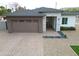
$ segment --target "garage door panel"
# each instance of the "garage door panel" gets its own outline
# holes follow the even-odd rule
[[[12,21],[13,23],[13,31],[16,32],[39,32],[39,28],[38,24],[39,20],[34,20],[36,21],[31,20],[33,21],[23,20],[25,21]]]

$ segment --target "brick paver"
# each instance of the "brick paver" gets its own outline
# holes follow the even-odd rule
[[[75,52],[70,48],[70,45],[78,44],[79,46],[79,28],[78,30],[79,27],[77,27],[77,30],[75,31],[64,31],[65,35],[66,33],[68,37],[67,39],[57,39],[53,38],[55,39],[51,38],[44,38],[41,36],[46,35],[55,35],[53,36],[60,35],[55,32],[51,32],[53,33],[50,32],[44,33],[8,33],[5,31],[0,31],[0,55],[7,56],[44,56],[42,55],[47,56],[55,56],[53,55],[58,56],[76,56]]]

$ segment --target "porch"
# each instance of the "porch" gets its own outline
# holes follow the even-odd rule
[[[47,32],[48,31],[49,33],[49,30],[56,31],[60,31],[61,19],[61,17],[59,16],[53,15],[47,16],[48,15],[44,16],[43,21],[43,32]]]

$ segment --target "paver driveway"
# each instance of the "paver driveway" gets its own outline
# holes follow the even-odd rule
[[[55,56],[53,55],[58,56],[77,56],[75,52],[71,49],[70,45],[79,45],[79,26],[77,26],[76,31],[63,31],[67,36],[69,38],[65,39],[44,39],[44,55],[47,56]]]
[[[51,39],[47,38],[49,39],[43,38],[41,37],[46,34],[40,33],[8,33],[4,31],[0,31],[0,55],[5,56],[44,56],[42,55],[49,56],[55,56],[53,55],[60,56],[64,56],[62,55],[69,56],[73,56],[74,55],[75,56],[76,55],[74,51],[70,48],[70,45],[74,44],[78,44],[79,46],[79,29],[78,26],[76,31],[64,31],[65,35],[66,33],[68,37],[67,39]],[[53,35],[56,35],[56,33],[53,33]],[[51,33],[50,34],[51,36]]]
[[[36,56],[43,55],[43,40],[40,32],[39,34],[37,33],[14,33],[10,34],[6,32],[0,32],[0,55],[6,55],[10,56],[11,54],[11,56],[15,55],[16,56],[17,55],[26,56],[30,55],[28,56],[33,56],[36,55],[34,56],[38,55]]]

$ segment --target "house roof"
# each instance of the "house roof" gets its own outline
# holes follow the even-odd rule
[[[60,14],[63,15],[79,15],[79,11],[74,12],[70,11],[64,11]]]
[[[62,10],[52,8],[42,7],[41,8],[37,8],[32,10],[32,11],[40,13],[52,13],[50,12],[55,13],[61,13]]]
[[[14,12],[7,15],[8,16],[45,16],[43,14],[37,13],[32,12],[32,10],[18,10]]]
[[[42,13],[61,13],[61,15],[79,15],[79,14],[78,10],[77,12],[72,12],[64,11],[59,9],[55,9],[51,8],[41,7],[42,8],[38,8],[30,10],[24,10],[26,9],[22,10],[24,9],[18,10],[16,11],[7,15],[8,16],[46,16]]]
[[[50,12],[58,13],[62,11],[60,10],[50,8],[42,7],[41,8],[37,8],[32,10],[25,10],[21,9],[23,10],[18,10],[14,12],[7,15],[8,16],[45,16],[45,15],[41,13],[52,13]]]

